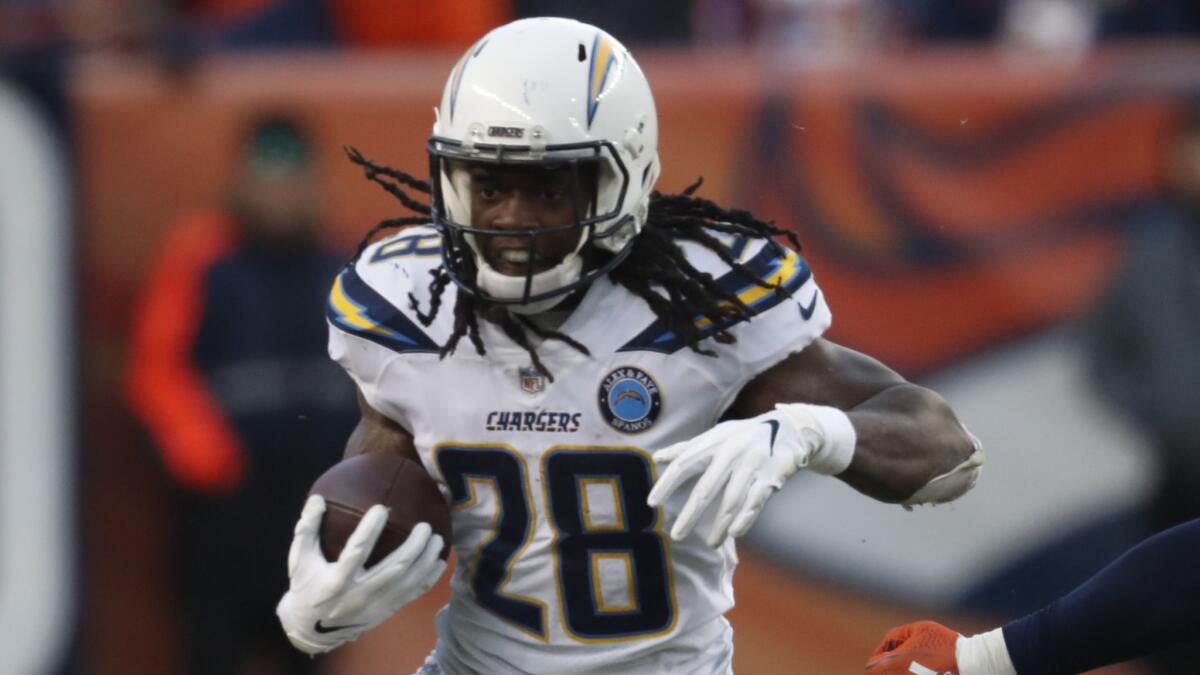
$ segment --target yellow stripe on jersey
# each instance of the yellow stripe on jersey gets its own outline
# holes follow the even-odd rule
[[[802,274],[806,269],[798,255],[790,249],[785,249],[785,253],[771,261],[766,274],[759,278],[771,287],[765,287],[752,283],[738,293],[739,300],[747,307],[754,308],[759,304],[776,297],[775,286],[791,290],[791,286]],[[695,324],[698,328],[706,328],[712,325],[712,321],[702,316]],[[725,308],[732,304],[726,301],[722,303]]]

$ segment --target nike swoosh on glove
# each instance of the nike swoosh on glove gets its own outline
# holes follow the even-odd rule
[[[723,422],[692,439],[663,448],[653,454],[654,461],[670,464],[658,479],[647,500],[651,507],[659,507],[689,479],[700,476],[669,533],[677,542],[692,533],[704,511],[719,497],[720,504],[713,526],[706,538],[708,546],[719,547],[727,536],[741,537],[748,531],[761,512],[768,498],[783,486],[784,481],[819,457],[829,435],[820,416],[845,415],[835,409],[803,404],[788,404],[753,418]]]
[[[445,543],[426,522],[416,525],[403,544],[368,570],[364,564],[386,524],[388,511],[383,505],[374,505],[365,513],[336,561],[327,561],[319,548],[318,531],[325,509],[324,498],[314,494],[306,502],[296,527],[288,558],[290,587],[277,606],[277,614],[290,641],[300,650],[310,654],[325,652],[357,638],[430,589],[446,569],[446,562],[438,557]]]

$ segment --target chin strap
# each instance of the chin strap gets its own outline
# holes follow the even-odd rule
[[[820,441],[812,455],[808,458],[806,468],[811,471],[825,475],[838,475],[848,468],[853,458],[857,442],[857,433],[845,412],[833,407],[810,404],[793,403],[781,404],[774,406],[780,412],[798,429],[813,428],[818,430]]]

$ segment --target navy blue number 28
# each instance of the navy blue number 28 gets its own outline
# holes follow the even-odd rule
[[[672,629],[676,616],[666,543],[658,529],[659,513],[644,503],[653,482],[650,460],[644,452],[630,448],[550,448],[544,457],[545,490],[549,520],[555,532],[556,575],[566,631],[580,641],[636,639]],[[436,463],[451,492],[453,506],[460,507],[474,504],[473,480],[491,482],[499,503],[495,534],[480,550],[470,581],[476,599],[491,611],[542,640],[547,637],[544,608],[540,602],[500,591],[517,556],[532,535],[533,515],[524,461],[516,451],[504,446],[469,446],[441,445],[435,453]],[[628,580],[620,597],[606,597],[601,579],[601,569],[625,571]],[[616,510],[604,522],[595,522],[587,503],[589,495],[610,495]]]

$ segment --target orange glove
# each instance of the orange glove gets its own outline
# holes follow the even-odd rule
[[[960,634],[938,623],[931,621],[921,621],[890,629],[866,665],[866,675],[959,675],[956,653],[956,645]]]

